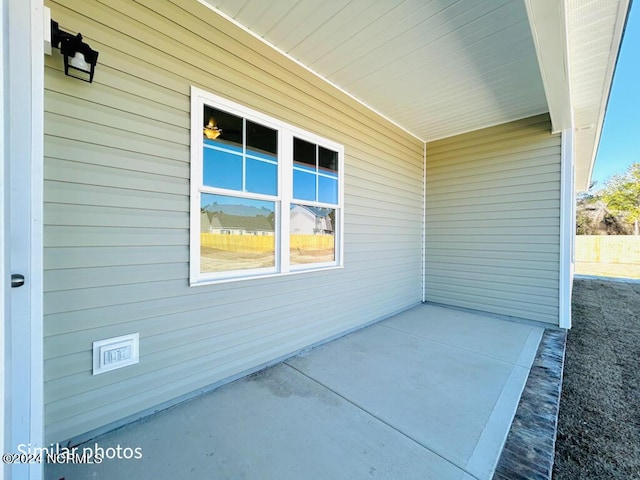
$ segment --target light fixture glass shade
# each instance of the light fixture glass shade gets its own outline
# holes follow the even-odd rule
[[[86,62],[85,57],[81,52],[76,52],[74,57],[69,57],[69,66],[82,71],[89,73],[91,72],[91,65]]]

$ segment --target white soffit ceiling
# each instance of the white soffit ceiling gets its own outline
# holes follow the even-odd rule
[[[584,190],[588,188],[599,141],[608,98],[629,6],[629,0],[566,0],[566,11],[568,34],[569,75],[571,87],[571,98],[574,111],[575,136],[576,182],[576,190]]]
[[[546,100],[526,11],[523,0],[369,0],[205,0],[224,14],[424,141],[431,141],[548,111]]]

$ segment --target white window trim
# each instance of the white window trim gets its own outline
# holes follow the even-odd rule
[[[340,144],[286,123],[219,96],[196,87],[191,86],[191,137],[190,216],[190,286],[214,284],[342,268],[344,263],[344,147]],[[203,122],[202,113],[204,104],[209,105],[277,130],[278,134],[279,161],[278,175],[278,194],[274,196],[241,192],[230,190],[226,193],[221,189],[214,189],[203,186],[202,129]],[[200,196],[202,192],[272,201],[276,202],[276,226],[275,267],[221,272],[201,273],[200,268]],[[334,262],[292,265],[289,261],[290,231],[290,217],[287,213],[291,203],[336,209],[335,256]],[[332,204],[294,199],[292,182],[293,172],[293,136],[338,152],[338,204]]]

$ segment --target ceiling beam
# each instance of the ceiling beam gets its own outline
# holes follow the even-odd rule
[[[573,116],[570,93],[567,32],[564,8],[564,1],[554,0],[524,0],[537,56],[552,124],[552,133],[558,133],[565,129],[573,127]]]

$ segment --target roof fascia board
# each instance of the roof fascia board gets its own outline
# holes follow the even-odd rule
[[[600,114],[595,125],[596,127],[595,142],[589,162],[588,176],[576,186],[580,191],[584,191],[588,190],[590,184],[596,158],[600,143],[604,121],[613,83],[615,73],[628,20],[632,2],[634,0],[621,0],[619,6],[616,26],[612,42],[612,46],[616,48],[616,55],[612,56],[607,67],[605,90],[607,94],[602,96],[602,103],[600,109]]]
[[[536,52],[552,124],[552,133],[558,133],[568,128],[573,128],[573,116],[570,92],[568,62],[568,42],[565,13],[565,2],[556,0],[525,0],[525,4]]]

